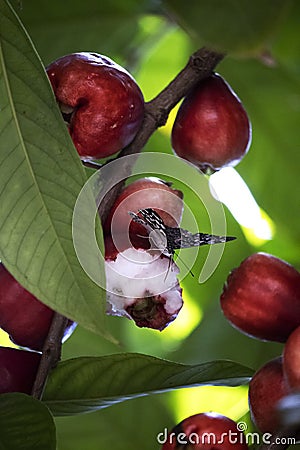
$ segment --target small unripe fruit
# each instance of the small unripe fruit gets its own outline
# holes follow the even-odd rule
[[[10,335],[10,339],[16,344],[20,346],[29,348],[38,351],[42,351],[44,343],[49,331],[53,316],[54,311],[42,303],[34,296],[20,285],[1,263],[0,266],[0,327]],[[71,335],[76,326],[75,322],[69,321],[64,334],[64,341]]]
[[[57,100],[65,118],[69,123],[69,131],[75,146],[80,156],[84,159],[95,159],[105,157],[116,153],[132,141],[141,125],[144,115],[144,102],[142,93],[132,76],[123,68],[107,57],[94,53],[82,52],[64,56],[51,63],[46,69]]]
[[[300,325],[289,337],[285,345],[283,353],[283,367],[284,371],[289,387],[293,390],[300,391]]]
[[[193,163],[203,171],[215,171],[227,166],[235,166],[244,156],[249,148],[251,140],[251,125],[246,112],[237,96],[221,76],[215,74],[199,82],[199,83],[186,97],[180,107],[175,120],[172,131],[172,146],[177,155]]]
[[[33,385],[40,361],[41,357],[39,353],[22,350],[19,350],[7,347],[0,347],[0,394],[12,392],[20,392],[30,394],[32,389]]]
[[[245,259],[238,268],[234,269],[228,278],[221,296],[221,306],[224,314],[231,324],[248,335],[264,340],[285,342],[294,329],[300,325],[300,273],[292,266],[286,262],[269,254],[261,253],[256,253]]]
[[[260,431],[264,433],[274,433],[280,429],[280,424],[279,415],[277,411],[278,401],[290,393],[289,389],[284,376],[282,362],[282,358],[280,357],[272,360],[267,363],[258,370],[252,378],[249,385],[249,404],[252,420]]]
[[[166,441],[162,447],[162,450],[178,450],[182,449],[199,450],[247,450],[248,446],[243,432],[238,429],[237,423],[227,417],[217,413],[201,413],[189,417],[184,420],[175,427],[169,433]]]

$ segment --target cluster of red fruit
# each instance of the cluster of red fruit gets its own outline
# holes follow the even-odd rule
[[[39,364],[44,343],[50,328],[54,312],[21,286],[6,269],[1,263],[0,266],[0,327],[9,334],[11,340],[19,346],[24,347],[33,351],[15,349],[7,347],[0,347],[0,393],[11,392],[21,392],[30,393]],[[64,341],[71,335],[77,325],[73,322],[69,320],[64,335]]]
[[[178,268],[169,256],[149,251],[148,233],[142,225],[132,221],[129,212],[138,213],[139,209],[150,208],[157,212],[168,227],[178,227],[182,213],[182,193],[172,189],[169,184],[157,179],[144,179],[133,183],[124,189],[114,205],[104,226],[108,314],[123,316],[133,319],[138,326],[162,330],[176,318],[182,306],[181,288],[177,280]],[[94,53],[77,53],[62,57],[48,67],[47,72],[57,100],[66,121],[75,147],[83,160],[105,158],[117,152],[132,142],[144,119],[144,101],[142,93],[132,76],[121,67],[108,58]],[[251,138],[251,127],[248,117],[239,100],[222,78],[217,75],[212,75],[197,85],[185,99],[178,112],[172,133],[172,145],[176,154],[192,162],[203,170],[216,170],[227,165],[235,165],[248,150]]]
[[[267,341],[285,342],[283,355],[266,363],[255,373],[250,382],[249,389],[249,404],[252,420],[261,432],[274,434],[279,431],[282,426],[278,409],[278,404],[281,399],[291,393],[300,389],[300,273],[293,267],[284,261],[266,253],[256,253],[245,259],[238,268],[234,269],[228,278],[221,296],[221,306],[224,314],[231,324],[247,335]],[[227,450],[234,448],[239,450],[243,450],[248,448],[244,434],[235,422],[226,417],[216,413],[202,413],[187,418],[170,431],[162,448],[164,450],[179,448]]]
[[[267,341],[275,341],[285,343],[283,355],[266,363],[262,368],[257,371],[251,380],[249,388],[249,405],[253,420],[261,431],[273,433],[280,428],[280,421],[277,407],[279,400],[293,391],[300,389],[300,273],[288,263],[271,255],[263,253],[256,253],[245,259],[229,276],[221,297],[221,306],[225,316],[236,328],[253,337]]]
[[[147,178],[132,183],[125,188],[113,206],[104,225],[108,314],[124,316],[133,319],[137,325],[162,330],[175,319],[182,306],[181,288],[177,280],[178,269],[171,257],[162,254],[158,257],[152,252],[148,233],[141,224],[133,221],[127,212],[133,211],[138,214],[139,209],[150,208],[157,212],[168,227],[179,227],[183,208],[182,193],[171,188],[169,184],[157,179]],[[221,298],[222,308],[227,318],[239,329],[257,338],[284,341],[288,338],[285,348],[282,368],[281,360],[269,363],[254,376],[250,384],[250,405],[254,419],[262,431],[274,429],[275,419],[266,425],[275,410],[275,401],[291,389],[300,387],[300,361],[295,349],[300,344],[300,328],[299,273],[286,263],[268,255],[258,254],[247,259],[230,276]],[[130,74],[107,57],[91,53],[77,53],[60,58],[47,68],[49,78],[75,146],[82,159],[97,159],[113,155],[132,142],[141,126],[144,118],[144,100],[140,89]],[[199,83],[187,96],[180,107],[172,131],[172,146],[177,155],[190,161],[206,172],[215,171],[227,165],[236,165],[248,150],[251,138],[251,125],[241,102],[222,78],[214,74]],[[42,349],[54,312],[41,303],[17,283],[2,265],[0,271],[0,326],[9,333],[13,341],[35,352],[0,347],[0,369],[5,374],[0,381],[0,392],[20,391],[30,392]],[[200,414],[187,419],[176,428],[175,434],[182,431],[188,435],[211,431],[218,435],[230,430],[238,431],[234,422],[223,416],[212,414]],[[239,445],[241,450],[248,448],[242,436]],[[164,449],[181,448],[173,444],[165,443]],[[232,447],[229,441],[221,446],[223,450]],[[69,323],[68,332],[75,324]],[[134,277],[135,283],[126,282]]]
[[[108,58],[94,53],[76,53],[62,57],[48,66],[47,72],[57,100],[68,126],[74,145],[82,159],[98,159],[112,155],[126,146],[133,140],[143,121],[144,115],[144,101],[142,93],[136,82],[127,71]],[[172,131],[172,146],[177,155],[192,162],[203,170],[217,170],[228,165],[236,165],[246,153],[250,145],[251,137],[251,127],[247,114],[238,98],[227,83],[218,74],[214,74],[199,83],[185,98],[178,112]]]

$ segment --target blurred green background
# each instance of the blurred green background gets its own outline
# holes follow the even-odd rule
[[[185,307],[176,321],[162,333],[137,328],[126,319],[110,318],[109,323],[112,332],[119,340],[121,346],[116,346],[79,327],[63,348],[63,358],[87,355],[100,355],[123,351],[134,351],[186,363],[194,363],[217,359],[231,359],[256,369],[266,361],[281,352],[281,345],[261,342],[247,337],[232,328],[224,318],[219,306],[220,292],[229,272],[251,253],[265,251],[284,259],[300,269],[299,190],[300,146],[299,132],[300,118],[300,44],[299,35],[300,3],[296,1],[193,1],[189,2],[148,0],[116,0],[109,2],[101,0],[72,1],[16,0],[12,2],[45,65],[64,54],[81,51],[92,51],[107,55],[128,69],[135,77],[148,101],[159,93],[186,63],[190,54],[202,45],[211,45],[228,53],[217,69],[239,96],[251,119],[253,132],[252,143],[249,153],[236,168],[273,225],[273,239],[266,241],[253,238],[253,234],[242,229],[230,213],[226,211],[228,234],[237,236],[238,244],[227,246],[219,266],[211,278],[204,284],[198,284],[197,277],[187,277],[183,284]],[[145,450],[159,448],[155,437],[167,427],[171,427],[188,415],[203,411],[219,411],[237,420],[248,411],[246,387],[236,388],[205,387],[189,389],[132,400],[95,413],[76,417],[56,419],[58,430],[58,449],[63,450],[130,449],[141,448]],[[170,133],[175,114],[173,110],[166,126],[156,132],[146,146],[146,150],[171,153]],[[206,251],[203,251],[193,270],[197,273]],[[193,197],[185,191],[185,202],[192,208]],[[1,343],[8,344],[3,332],[0,336]]]

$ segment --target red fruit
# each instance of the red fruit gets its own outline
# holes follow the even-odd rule
[[[248,150],[251,142],[251,126],[246,112],[237,96],[220,75],[214,74],[200,82],[186,97],[180,107],[172,131],[172,145],[176,154],[198,166],[203,171],[214,171],[226,166],[234,166],[241,160]]]
[[[234,269],[228,278],[221,296],[221,306],[224,314],[231,324],[244,333],[263,340],[285,342],[294,329],[300,325],[300,273],[293,267],[284,261],[271,255],[263,253],[256,253],[245,259],[238,268]]]
[[[137,180],[126,186],[117,199],[112,208],[104,226],[104,231],[106,235],[111,235],[119,251],[127,248],[133,244],[138,248],[149,248],[149,241],[144,238],[149,235],[143,226],[133,221],[128,213],[131,211],[137,213],[139,209],[150,208],[154,209],[168,226],[175,227],[179,225],[181,218],[183,209],[182,192],[172,188],[169,184],[155,177],[150,177]]]
[[[20,285],[6,269],[1,263],[0,265],[0,327],[9,334],[12,341],[16,344],[20,346],[29,348],[33,350],[41,351],[49,330],[53,316],[54,311],[42,303]],[[65,331],[64,340],[66,340],[72,333],[76,326],[75,322],[69,321]]]
[[[131,75],[123,68],[107,57],[94,53],[83,52],[67,55],[56,60],[47,67],[47,72],[58,102],[65,117],[69,122],[69,130],[76,149],[82,158],[101,158],[114,154],[127,145],[132,141],[141,125],[144,114],[144,103],[143,96],[137,84]]]
[[[169,433],[167,437],[159,435],[160,443],[162,443],[162,438],[167,438],[161,450],[178,450],[182,449],[209,450],[245,450],[249,448],[246,443],[246,439],[242,431],[238,430],[237,423],[223,415],[216,413],[202,413],[188,417],[180,423]]]
[[[268,362],[258,370],[252,378],[249,385],[249,404],[252,420],[260,431],[264,433],[274,433],[280,429],[280,425],[279,416],[277,412],[277,405],[280,399],[289,394],[289,389],[284,376],[282,364],[282,358],[278,357]]]
[[[182,294],[182,290],[177,279],[179,271],[175,263],[167,257],[156,252],[151,253],[143,249],[129,248],[121,252],[117,251],[109,237],[105,242],[106,252],[106,260],[105,264],[106,274],[107,308],[107,314],[115,316],[123,316],[133,320],[138,327],[145,327],[155,329],[161,331],[174,321],[183,305]]]
[[[300,327],[297,327],[289,337],[285,345],[283,353],[283,365],[284,373],[286,377],[288,384],[291,389],[300,391]]]
[[[39,353],[5,347],[0,347],[0,394],[12,392],[21,392],[30,394],[32,389],[36,374],[40,361],[41,356]]]

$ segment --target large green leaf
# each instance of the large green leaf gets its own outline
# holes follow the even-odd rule
[[[0,450],[56,450],[56,433],[53,418],[46,406],[39,401],[27,395],[18,393],[13,393],[9,394],[2,394],[0,397]]]
[[[246,384],[253,373],[251,369],[230,361],[214,361],[192,366],[180,364],[173,362],[140,354],[126,353],[99,357],[82,357],[61,362],[51,374],[47,385],[43,399],[54,415],[72,415],[104,408],[123,401],[152,393],[163,392],[184,387],[198,386],[203,384],[234,386]]]
[[[238,54],[258,53],[268,45],[271,38],[282,19],[290,2],[285,0],[232,0],[228,1],[218,0],[190,0],[188,6],[180,0],[164,0],[165,5],[181,26],[188,31],[191,36],[199,43],[216,48],[222,51],[240,53]]]
[[[0,97],[1,101],[0,116],[0,258],[18,281],[44,303],[92,330],[104,333],[104,293],[89,278],[80,265],[75,253],[72,238],[72,213],[78,195],[85,181],[85,173],[62,119],[44,69],[27,34],[6,0],[0,0]],[[103,269],[99,263],[99,272]]]

